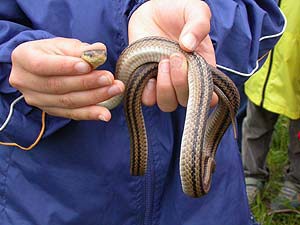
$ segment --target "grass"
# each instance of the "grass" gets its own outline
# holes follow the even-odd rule
[[[263,191],[257,196],[256,200],[251,207],[253,213],[257,221],[264,225],[300,225],[300,214],[277,214],[269,215],[269,206],[272,199],[275,198],[281,187],[282,182],[283,178],[284,170],[288,163],[287,151],[288,141],[288,132],[289,120],[284,117],[280,117],[277,124],[274,132],[273,137],[271,148],[267,159],[268,167],[270,171],[270,178]]]

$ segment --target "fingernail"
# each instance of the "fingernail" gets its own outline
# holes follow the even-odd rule
[[[91,70],[90,66],[86,63],[82,62],[79,62],[75,64],[75,69],[78,73],[82,74],[87,73]]]
[[[99,77],[98,81],[100,85],[111,85],[112,83],[111,78],[110,80],[107,76],[103,75]]]
[[[114,85],[108,89],[108,94],[111,95],[116,95],[121,93],[123,91],[120,89],[121,88],[116,85]]]
[[[150,79],[147,84],[146,87],[146,89],[150,91],[154,91],[156,82],[154,79]]]
[[[169,60],[162,60],[159,65],[159,70],[164,73],[169,73],[170,69],[170,64]]]
[[[103,115],[99,115],[98,119],[99,117],[99,120],[106,122],[108,121],[106,117]]]
[[[197,40],[195,36],[191,33],[189,33],[182,37],[182,41],[181,39],[183,46],[192,51],[193,50],[196,48]]]

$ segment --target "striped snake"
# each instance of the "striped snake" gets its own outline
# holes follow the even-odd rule
[[[182,138],[180,154],[180,174],[183,192],[192,197],[199,197],[207,193],[210,189],[212,174],[215,168],[215,156],[218,145],[227,128],[233,122],[234,132],[236,137],[235,122],[235,116],[239,106],[239,97],[238,90],[230,79],[225,75],[215,68],[207,64],[205,60],[199,55],[195,53],[187,53],[182,50],[177,43],[160,37],[148,37],[139,40],[133,43],[122,52],[117,63],[115,75],[117,79],[123,81],[126,87],[125,94],[116,96],[106,101],[99,103],[99,105],[112,109],[121,103],[124,95],[124,106],[126,118],[130,135],[130,171],[132,175],[136,176],[145,174],[147,163],[147,135],[141,105],[141,98],[143,90],[147,82],[151,78],[156,77],[158,62],[176,52],[181,52],[187,58],[188,64],[188,76],[189,94],[184,127]],[[219,100],[218,104],[210,115],[210,104],[213,91],[219,96]],[[84,59],[89,62],[89,58],[86,59],[83,54]],[[91,55],[91,51],[89,53],[85,55]]]

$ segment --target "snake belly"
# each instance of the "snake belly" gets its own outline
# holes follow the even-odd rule
[[[116,79],[123,81],[126,87],[124,95],[119,95],[99,104],[111,109],[119,105],[124,97],[124,106],[127,123],[130,136],[130,173],[135,176],[144,175],[147,168],[147,158],[148,152],[147,135],[142,111],[141,98],[144,87],[149,79],[156,76],[158,62],[162,59],[168,57],[172,54],[178,52],[184,54],[188,62],[188,80],[189,92],[184,129],[182,136],[180,155],[180,175],[183,192],[189,196],[194,197],[199,197],[207,193],[210,189],[212,174],[215,168],[215,156],[219,142],[230,124],[234,121],[235,115],[239,107],[239,97],[238,90],[230,79],[218,70],[207,64],[205,60],[199,55],[195,53],[188,53],[182,50],[176,42],[160,37],[147,37],[134,42],[128,46],[121,54],[118,60],[116,68]],[[210,104],[213,91],[215,91],[219,97],[219,101],[213,112],[209,116],[210,108]]]

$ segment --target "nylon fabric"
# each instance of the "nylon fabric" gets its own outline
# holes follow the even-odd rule
[[[245,83],[245,91],[250,100],[257,105],[261,105],[267,110],[278,114],[282,114],[294,120],[300,118],[300,76],[299,78],[300,70],[299,62],[300,58],[300,17],[298,13],[300,9],[300,2],[288,1],[281,1],[281,8],[286,15],[288,22],[286,30],[281,39],[276,46],[272,55],[272,60],[270,55],[265,65],[253,76]]]
[[[212,180],[212,187],[209,194],[199,199],[191,199],[182,193],[179,174],[179,149],[185,114],[185,109],[179,107],[175,113],[163,113],[156,107],[143,107],[148,137],[150,155],[148,159],[148,169],[144,177],[131,177],[129,169],[129,137],[122,106],[112,110],[112,120],[108,123],[92,121],[74,121],[50,116],[46,117],[46,131],[41,141],[33,150],[26,152],[14,147],[0,146],[0,225],[7,225],[134,225],[253,225],[247,202],[242,166],[236,142],[233,137],[232,127],[227,131],[221,143],[216,157],[217,167]],[[2,0],[0,6],[0,125],[7,117],[10,104],[21,94],[9,85],[8,80],[11,67],[10,53],[20,43],[59,36],[76,38],[91,43],[98,41],[105,43],[108,50],[108,60],[101,68],[114,72],[116,60],[121,52],[128,44],[127,33],[127,25],[130,15],[144,1],[123,0],[92,0],[88,1],[76,0],[45,0],[41,1],[31,0]],[[216,0],[208,2],[214,16],[211,35],[215,46],[218,61],[226,66],[247,71],[251,69],[258,56],[268,51],[278,39],[268,42],[259,43],[255,41],[263,35],[277,33],[282,29],[283,20],[273,0],[251,1]],[[40,129],[41,111],[27,105],[23,100],[16,104],[14,113],[8,125],[0,134],[0,141],[13,141],[25,146],[32,144]],[[244,82],[244,78],[229,73],[238,85]],[[245,44],[243,50],[230,51],[238,46],[235,41]],[[237,40],[232,37],[231,32],[243,33]],[[245,13],[253,16],[242,16]],[[268,3],[268,7],[260,8]],[[244,26],[250,22],[252,26]],[[253,25],[259,23],[258,27]]]

